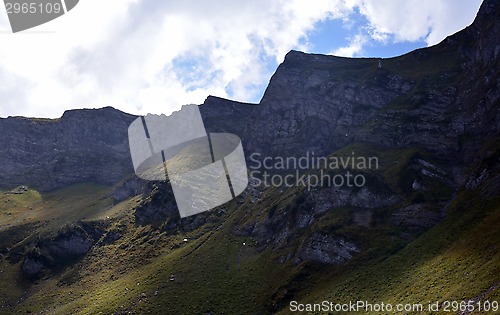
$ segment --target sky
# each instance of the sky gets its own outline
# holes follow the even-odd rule
[[[262,0],[242,1],[226,0],[201,1],[185,0],[81,0],[76,7],[61,17],[32,29],[13,34],[4,8],[0,6],[0,117],[17,116],[57,118],[66,110],[81,108],[98,108],[109,106],[137,115],[170,113],[185,104],[200,104],[210,95],[246,102],[258,103],[272,75],[288,51],[292,50],[351,57],[391,57],[403,54],[415,49],[436,44],[448,36],[471,24],[479,8],[481,0]]]

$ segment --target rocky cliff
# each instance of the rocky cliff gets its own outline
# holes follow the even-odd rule
[[[498,63],[500,27],[495,21],[499,18],[499,7],[497,3],[487,1],[483,4],[474,23],[460,32],[450,36],[436,46],[417,50],[402,56],[387,59],[369,58],[356,59],[303,53],[295,51],[289,52],[273,76],[259,106],[239,104],[210,97],[202,107],[202,112],[214,122],[223,121],[227,130],[242,135],[248,152],[260,152],[271,156],[303,155],[306,150],[325,155],[351,143],[362,142],[393,148],[415,146],[455,158],[460,154],[467,160],[483,139],[500,133]],[[231,116],[232,125],[227,124],[227,114]],[[240,114],[233,115],[234,108],[239,108]]]
[[[84,182],[95,182],[107,184],[114,184],[133,172],[128,145],[127,132],[128,127],[135,117],[109,107],[97,110],[74,110],[68,111],[59,119],[39,119],[19,117],[0,118],[0,187],[7,188],[23,184],[43,190],[48,190],[66,185]]]
[[[473,24],[435,46],[417,50],[402,56],[388,59],[366,58],[355,59],[302,53],[295,51],[289,52],[273,76],[260,104],[248,104],[210,97],[200,107],[208,132],[233,132],[242,138],[247,156],[255,152],[272,156],[302,156],[308,151],[320,155],[327,155],[351,143],[368,143],[385,148],[417,147],[428,151],[445,160],[452,160],[458,165],[469,163],[483,140],[500,133],[498,62],[500,32],[498,23],[499,5],[494,1],[486,1],[482,6]],[[128,149],[127,127],[135,117],[110,108],[95,110],[75,110],[66,112],[59,120],[45,120],[16,117],[0,119],[0,148],[0,186],[7,187],[28,184],[40,189],[47,190],[73,183],[89,181],[111,184],[133,173]]]

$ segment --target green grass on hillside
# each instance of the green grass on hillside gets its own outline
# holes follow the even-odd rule
[[[5,250],[0,257],[0,287],[5,288],[0,294],[0,314],[25,313],[48,314],[114,314],[118,312],[181,314],[269,314],[274,310],[287,315],[289,299],[310,303],[326,300],[345,302],[360,300],[389,303],[425,303],[435,301],[472,299],[483,294],[500,281],[500,258],[497,247],[500,236],[500,197],[488,199],[475,192],[462,191],[448,209],[448,218],[407,244],[401,236],[405,231],[382,218],[390,217],[394,208],[372,209],[372,215],[379,221],[367,228],[354,223],[352,217],[356,210],[349,207],[333,209],[318,217],[307,229],[298,229],[286,247],[265,246],[252,237],[234,236],[234,227],[279,217],[293,223],[295,214],[309,206],[303,187],[261,189],[260,200],[252,201],[251,193],[239,202],[239,198],[207,213],[207,223],[192,231],[179,228],[171,231],[161,224],[141,226],[135,223],[134,208],[143,201],[140,195],[117,204],[112,203],[111,188],[93,185],[78,185],[47,193],[41,193],[31,190],[22,195],[0,194],[0,248],[11,247],[20,252],[37,238],[50,238],[59,233],[62,227],[81,222],[95,222],[120,236],[114,241],[106,243],[106,233],[84,258],[31,282],[20,275],[21,261],[9,262]],[[362,251],[346,264],[335,266],[281,259],[287,255],[293,255],[297,247],[312,234],[322,232],[355,240]],[[362,154],[380,156],[381,170],[372,176],[379,176],[395,191],[406,193],[400,182],[417,157],[441,166],[424,152],[413,150],[384,150],[361,144],[334,153],[338,155]],[[492,290],[482,300],[499,300],[498,290]]]
[[[431,229],[402,250],[378,263],[361,266],[347,265],[342,268],[316,276],[325,279],[336,279],[336,281],[324,281],[310,291],[297,298],[302,303],[318,303],[325,300],[341,303],[349,303],[349,301],[367,301],[371,303],[388,303],[392,304],[421,303],[426,306],[430,301],[464,301],[478,297],[500,282],[500,256],[497,243],[500,239],[500,198],[485,201],[467,194],[467,202],[455,204],[452,214],[439,225]],[[499,301],[500,293],[497,289],[480,299],[484,301]],[[283,309],[281,314],[288,314],[289,310]],[[484,314],[484,312],[474,312],[474,314]],[[434,314],[446,314],[444,311]]]

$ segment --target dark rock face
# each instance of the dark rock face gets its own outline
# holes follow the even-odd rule
[[[123,184],[116,187],[113,192],[113,198],[115,202],[120,202],[134,196],[141,194],[145,188],[147,184],[144,180],[139,179],[139,178],[134,176],[134,177],[128,179],[123,182]]]
[[[335,188],[335,187],[320,189],[321,190],[311,192],[309,196],[314,202],[314,213],[321,214],[332,208],[338,208],[348,206],[358,208],[374,208],[392,206],[402,201],[402,197],[393,192],[387,187],[383,187],[384,189],[372,185],[359,188],[355,187],[353,188],[347,187]],[[371,191],[372,188],[377,188],[380,192]]]
[[[393,216],[393,221],[396,225],[403,226],[410,229],[425,229],[433,226],[437,224],[442,218],[442,213],[434,211],[428,210],[425,204],[414,204],[402,208],[397,211]]]
[[[179,218],[178,211],[172,189],[169,183],[163,182],[154,183],[154,181],[146,184],[143,192],[144,200],[135,208],[135,221],[141,225],[145,225],[153,223],[164,222],[167,218],[171,218],[172,220],[170,225],[171,229],[175,229],[178,225],[178,220]]]
[[[13,117],[0,120],[0,163],[1,167],[0,178],[0,186],[7,188],[28,183],[32,187],[43,190],[47,190],[71,184],[83,182],[94,182],[106,184],[113,184],[122,179],[133,171],[128,145],[127,132],[128,126],[135,117],[111,108],[104,108],[99,110],[79,110],[67,111],[62,118],[54,120],[47,120]]]
[[[83,229],[78,229],[76,230],[61,236],[46,244],[47,249],[55,256],[59,257],[76,256],[80,256],[88,252],[94,242],[91,236],[86,233]]]
[[[43,263],[40,259],[28,257],[27,258],[26,257],[22,266],[22,273],[29,277],[33,277],[41,273],[44,267]]]
[[[241,103],[209,96],[200,109],[208,132],[232,132],[242,138],[246,154],[257,153],[273,156],[301,156],[307,151],[325,155],[353,142],[365,142],[387,147],[421,147],[448,158],[468,162],[484,138],[498,135],[500,130],[498,65],[499,7],[496,1],[485,1],[472,25],[435,46],[414,51],[403,56],[381,60],[372,58],[355,59],[302,53],[291,50],[276,71],[259,105]],[[133,173],[127,138],[128,125],[137,117],[109,108],[96,110],[75,110],[66,112],[60,120],[46,120],[11,117],[0,120],[0,166],[0,186],[10,188],[27,183],[36,188],[45,190],[85,181],[113,184]]]
[[[316,233],[309,238],[298,250],[298,255],[296,262],[304,260],[311,260],[326,264],[338,264],[351,259],[353,254],[359,251],[358,247],[354,244],[347,241],[341,238],[337,238],[327,235]]]
[[[75,260],[85,255],[104,233],[102,229],[89,223],[83,223],[79,225],[66,228],[55,237],[48,239],[42,239],[31,245],[28,249],[21,267],[23,274],[30,278],[35,278],[40,276],[45,272],[51,269],[63,267]]]
[[[382,67],[378,67],[379,59],[373,58],[354,59],[310,54],[293,51],[289,52],[273,76],[262,100],[258,106],[209,98],[201,108],[204,117],[210,117],[206,126],[212,131],[220,131],[220,126],[242,137],[247,155],[256,152],[271,156],[303,156],[306,151],[312,151],[319,155],[326,155],[353,142],[361,142],[388,147],[419,147],[455,160],[459,154],[460,159],[469,162],[471,155],[485,137],[498,136],[500,129],[498,63],[500,27],[492,20],[498,20],[499,4],[486,0],[472,25],[435,46],[418,50],[399,57],[380,60]],[[221,113],[221,107],[228,111]]]

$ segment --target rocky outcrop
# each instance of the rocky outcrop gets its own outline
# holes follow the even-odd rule
[[[22,265],[22,270],[23,274],[29,277],[34,277],[38,275],[42,272],[45,267],[44,260],[39,257],[26,257]]]
[[[359,248],[354,244],[347,241],[342,238],[316,233],[306,240],[298,250],[295,262],[297,263],[304,260],[314,261],[326,264],[339,264],[351,259],[355,253],[359,252]]]
[[[147,185],[146,181],[142,180],[135,176],[134,176],[122,182],[121,185],[117,185],[113,191],[112,196],[114,201],[118,203],[131,197],[136,196],[144,192],[145,188]]]
[[[410,229],[423,230],[427,229],[437,224],[443,218],[443,214],[438,208],[438,211],[434,210],[425,204],[412,204],[399,209],[393,214],[392,221],[395,225],[405,227],[406,230]]]
[[[134,212],[135,222],[140,225],[150,225],[161,226],[161,230],[172,231],[178,229],[187,232],[195,230],[212,219],[208,218],[214,211],[215,215],[214,220],[225,211],[219,209],[208,212],[201,213],[193,216],[185,217],[181,219],[177,207],[172,189],[168,182],[145,182],[142,187],[142,194],[143,200],[135,207]]]
[[[104,234],[104,230],[89,223],[82,223],[81,225],[71,226],[65,228],[59,232],[57,236],[47,239],[42,239],[32,244],[27,248],[23,262],[21,267],[23,274],[30,278],[35,278],[40,276],[44,273],[57,268],[63,267],[84,256],[99,239]]]
[[[168,218],[172,219],[168,229],[175,229],[178,225],[179,215],[172,189],[169,183],[163,182],[152,182],[146,184],[143,194],[144,199],[135,209],[134,215],[136,223],[143,225],[155,223],[162,223]]]
[[[338,208],[348,206],[358,208],[375,208],[391,206],[400,202],[404,199],[393,192],[386,185],[381,187],[365,186],[360,188],[356,187],[344,187],[336,188],[332,187],[324,188],[313,192],[308,196],[314,201],[314,213],[321,214],[333,208]],[[380,184],[385,185],[382,181]]]
[[[1,167],[0,178],[0,187],[11,188],[15,186],[28,184],[35,189],[46,190],[82,182],[94,182],[106,184],[113,184],[123,179],[133,171],[128,145],[127,132],[128,126],[136,117],[108,107],[97,110],[74,110],[65,112],[61,118],[52,120],[12,117],[0,119],[0,163]]]

